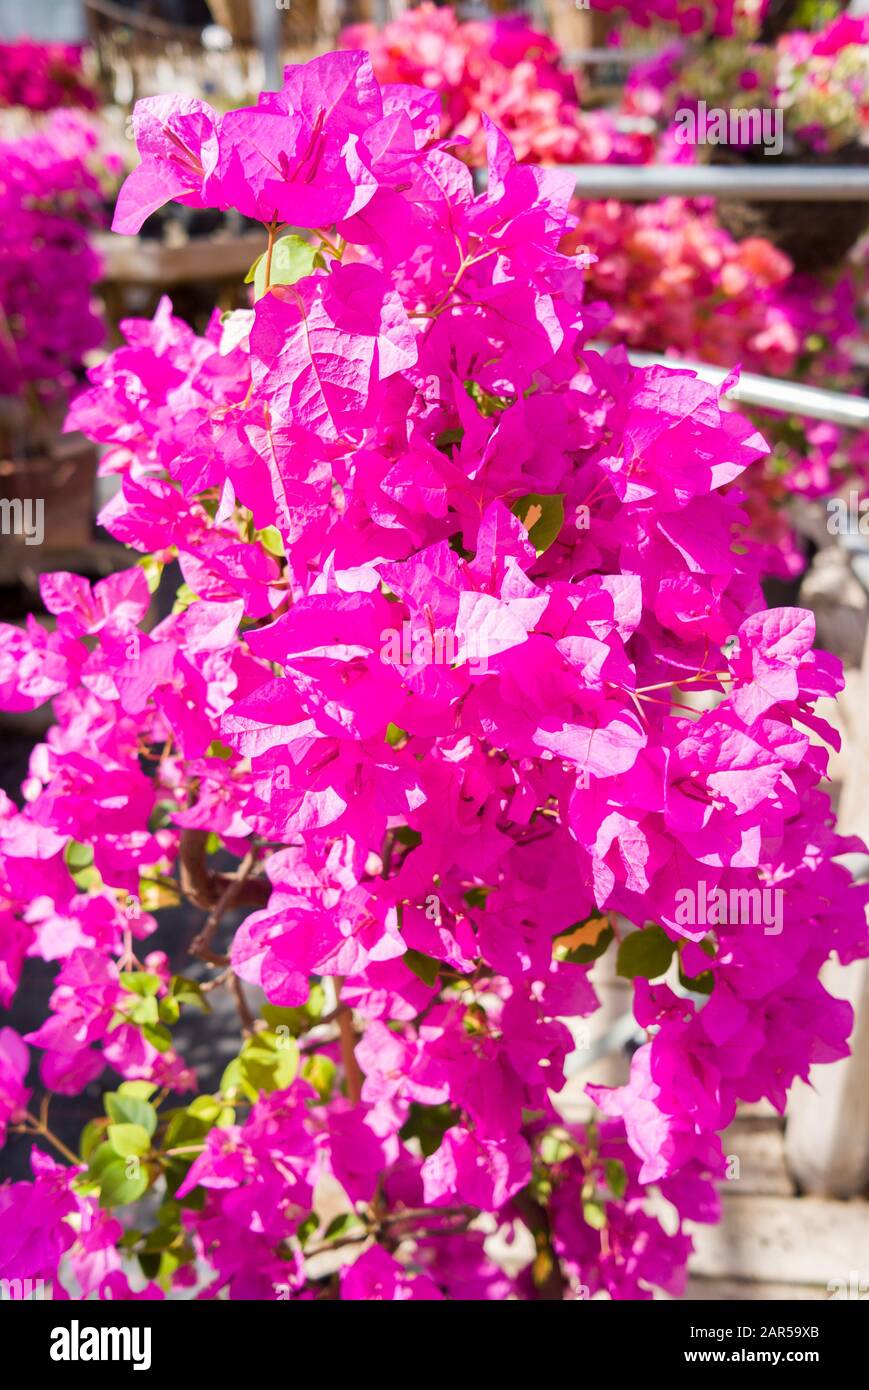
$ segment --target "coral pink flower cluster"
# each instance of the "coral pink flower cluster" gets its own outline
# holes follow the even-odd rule
[[[0,141],[0,366],[0,394],[15,396],[32,386],[42,401],[60,396],[68,390],[85,354],[103,340],[103,327],[93,302],[93,289],[100,273],[100,261],[91,244],[90,232],[102,222],[100,186],[90,167],[97,145],[97,135],[84,117],[59,111],[37,131],[22,138]]]
[[[476,165],[485,161],[484,114],[494,120],[510,139],[518,159],[531,162],[642,163],[653,157],[651,137],[623,129],[604,111],[580,111],[576,76],[564,69],[557,44],[549,36],[530,28],[522,15],[461,23],[452,10],[424,3],[414,10],[407,10],[380,28],[370,24],[351,25],[340,35],[343,48],[369,52],[378,80],[388,83],[411,83],[438,93],[442,102],[442,130],[469,142],[465,156]]]
[[[789,377],[846,390],[857,385],[853,353],[859,338],[859,275],[856,267],[847,268],[830,284],[794,271],[790,259],[761,237],[737,241],[719,225],[713,211],[683,199],[671,198],[641,206],[614,201],[576,201],[577,224],[562,249],[591,251],[596,258],[588,272],[589,296],[599,295],[613,313],[602,329],[603,338],[632,347],[727,367],[735,366],[775,377]],[[771,573],[799,573],[805,561],[781,503],[786,495],[781,474],[786,473],[788,490],[812,497],[827,495],[847,480],[865,480],[865,452],[852,432],[832,425],[784,421],[768,413],[759,417],[768,439],[776,442],[774,456],[747,479],[751,500],[752,533],[756,547],[765,547],[764,567]]]
[[[857,287],[851,271],[840,274],[832,285],[810,276],[795,276],[790,261],[762,237],[739,242],[719,225],[711,207],[673,198],[647,205],[577,201],[571,209],[579,223],[563,249],[586,248],[599,258],[590,273],[590,287],[612,311],[602,332],[607,341],[777,376],[793,376],[845,390],[855,386],[852,350],[857,334]],[[577,82],[565,73],[557,44],[516,18],[460,23],[452,11],[424,5],[378,29],[367,24],[346,29],[341,41],[351,49],[369,48],[377,76],[382,82],[417,83],[440,94],[443,133],[469,140],[461,155],[475,165],[484,159],[482,113],[487,110],[508,133],[518,158],[527,162],[647,162],[657,156],[652,136],[620,128],[610,113],[579,110]],[[762,425],[778,443],[770,467],[754,471],[749,484],[751,533],[767,573],[797,575],[805,565],[801,544],[784,509],[783,472],[792,491],[817,496],[865,476],[865,457],[850,432],[824,424],[801,431],[797,422],[765,415]],[[631,72],[624,99],[625,113],[663,118],[680,86],[685,47],[677,42]],[[823,54],[855,43],[860,21],[839,20],[814,39],[813,49]],[[693,148],[673,142],[671,129],[658,140],[657,159],[693,159]],[[663,18],[681,16],[692,33],[714,12],[674,7]],[[734,11],[717,6],[715,32],[732,33]],[[756,12],[756,7],[736,15],[742,33]],[[741,47],[740,52],[770,53],[769,49]],[[787,35],[781,45],[812,36]]]
[[[779,376],[793,375],[800,365],[807,339],[813,334],[838,350],[837,367],[843,367],[841,343],[857,335],[853,285],[844,277],[833,296],[809,276],[794,278],[790,259],[760,236],[737,241],[719,225],[711,209],[701,210],[685,199],[668,198],[655,203],[633,205],[612,200],[576,203],[577,225],[565,244],[565,250],[587,249],[597,257],[589,272],[590,294],[597,292],[614,308],[607,334],[633,348],[671,349],[676,354],[728,367],[738,362],[747,370]]]
[[[586,259],[564,253],[573,176],[517,163],[507,139],[487,122],[488,188],[476,195],[469,167],[443,146],[437,92],[377,82],[365,56],[346,52],[287,69],[283,90],[221,117],[188,97],[141,102],[135,118],[142,161],[121,192],[116,222],[129,231],[168,197],[258,216],[269,231],[251,309],[228,314],[199,338],[162,304],[153,321],[125,324],[126,344],[95,370],[69,421],[100,443],[121,487],[101,519],[143,562],[94,587],[66,573],[42,581],[54,629],[0,627],[0,705],[25,710],[53,699],[57,722],[33,755],[22,808],[2,807],[0,877],[7,997],[30,955],[61,962],[48,1020],[30,1037],[46,1085],[73,1092],[111,1067],[106,1119],[88,1126],[78,1163],[34,1155],[34,1181],[1,1190],[0,1274],[83,1279],[102,1296],[156,1296],[207,1277],[202,1297],[432,1299],[642,1298],[683,1288],[691,1222],[717,1219],[723,1131],[741,1098],[783,1104],[792,1079],[845,1054],[852,1015],[819,981],[823,961],[866,954],[865,889],[852,887],[821,780],[832,735],[813,707],[842,683],[836,660],[813,648],[813,617],[802,610],[763,611],[756,558],[731,542],[741,515],[738,482],[767,450],[755,429],[687,371],[631,368],[620,348],[601,355],[586,344],[598,321],[583,310]],[[171,1041],[179,1010],[208,996],[144,949],[177,863],[182,890],[216,906],[200,937],[200,957],[236,998],[247,1037],[214,1094],[201,1094]],[[624,1087],[591,1086],[595,1123],[564,1122],[557,1106],[574,1040],[566,1024],[597,1010],[591,963],[611,957],[633,985],[633,1009],[644,1038]],[[10,1130],[46,1134],[27,1109],[23,1044],[5,1034],[0,1082]],[[148,578],[176,556],[186,584],[171,616],[150,627]],[[405,628],[453,638],[450,660],[383,640]],[[232,902],[250,911],[222,952],[213,927]],[[530,1252],[505,1270],[495,1247],[523,1227]],[[735,913],[684,910],[711,895],[748,905]],[[219,845],[241,863],[226,881],[207,858]],[[310,235],[278,237],[283,218]]]

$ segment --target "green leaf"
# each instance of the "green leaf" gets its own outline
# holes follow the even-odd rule
[[[443,451],[456,445],[461,444],[465,432],[463,428],[449,428],[440,432],[435,439],[435,447],[439,450]]]
[[[79,1154],[84,1162],[88,1162],[96,1147],[103,1141],[106,1131],[106,1121],[102,1119],[91,1119],[84,1127],[81,1134],[79,1144]]]
[[[277,527],[269,525],[257,532],[255,537],[262,545],[267,552],[279,559],[285,558],[285,549],[283,539]]]
[[[117,1158],[105,1167],[100,1176],[100,1193],[99,1204],[103,1207],[126,1205],[136,1201],[148,1190],[149,1178],[143,1166],[134,1176],[128,1176],[126,1159]]]
[[[207,750],[206,756],[218,758],[225,761],[231,758],[234,754],[234,750],[230,747],[224,744],[219,740],[212,740]]]
[[[202,1121],[211,1127],[216,1123],[223,1109],[222,1101],[211,1095],[200,1095],[187,1108],[188,1114]]]
[[[398,1136],[405,1141],[414,1137],[419,1142],[422,1154],[427,1157],[436,1152],[440,1146],[446,1131],[457,1124],[460,1118],[460,1112],[446,1103],[435,1106],[425,1106],[412,1101],[407,1119]]]
[[[608,1159],[605,1164],[606,1181],[611,1193],[615,1198],[620,1199],[624,1195],[627,1185],[627,1174],[623,1163],[617,1159]]]
[[[178,1022],[180,1015],[180,1004],[177,999],[167,996],[159,1001],[158,1009],[160,1022],[171,1026]]]
[[[172,823],[172,818],[179,808],[174,800],[165,799],[157,801],[147,823],[147,827],[150,833],[155,834],[157,830],[165,828]]]
[[[484,908],[487,899],[495,890],[494,886],[486,885],[477,885],[466,891],[464,895],[465,901],[470,908]]]
[[[150,1099],[158,1090],[157,1084],[143,1080],[124,1081],[118,1088],[118,1095],[135,1098],[146,1101]]]
[[[67,843],[64,853],[64,859],[71,876],[80,891],[88,891],[99,887],[102,881],[101,876],[94,865],[93,850],[91,846],[71,840]]]
[[[324,1101],[330,1098],[337,1070],[335,1063],[327,1056],[316,1052],[305,1060],[302,1073],[305,1080],[310,1082]]]
[[[124,1083],[119,1092],[106,1094],[103,1098],[107,1115],[114,1126],[132,1126],[141,1127],[149,1138],[153,1135],[157,1127],[158,1117],[156,1109],[140,1096],[125,1092],[125,1087],[136,1083]],[[151,1083],[140,1083],[147,1085]]]
[[[164,879],[157,880],[141,875],[139,881],[139,889],[138,896],[142,909],[147,912],[154,912],[169,907],[176,907],[181,903],[180,887],[172,881]]]
[[[190,607],[193,602],[198,601],[198,596],[186,582],[183,582],[176,591],[176,595],[172,610],[173,615],[183,612]]]
[[[137,563],[144,570],[149,591],[152,595],[156,592],[159,586],[164,566],[163,562],[152,555],[146,555]]]
[[[172,1040],[171,1035],[163,1025],[158,1023],[153,1024],[147,1023],[142,1026],[142,1033],[145,1039],[160,1053],[168,1051],[172,1046]]]
[[[293,234],[278,239],[274,244],[269,269],[270,288],[281,285],[290,285],[311,274],[315,268],[324,266],[324,261],[317,248],[297,235]],[[259,300],[266,292],[266,274],[267,256],[263,254],[248,273],[254,285],[254,299]]]
[[[321,1017],[325,1004],[325,991],[320,983],[315,982],[311,985],[307,1002],[303,1006],[289,1007],[267,1004],[263,1006],[261,1011],[263,1019],[268,1023],[271,1030],[275,1031],[280,1027],[287,1028],[293,1036],[298,1036],[305,1032]]]
[[[154,996],[136,997],[134,1004],[122,1010],[124,1018],[142,1028],[157,1024],[159,1016],[159,1005],[157,1000]]]
[[[296,1232],[296,1236],[300,1244],[303,1248],[312,1235],[319,1229],[320,1221],[316,1213],[312,1212],[299,1223]]]
[[[130,992],[143,997],[156,996],[161,986],[160,978],[156,975],[145,972],[132,972],[119,975],[119,981],[121,987]]]
[[[428,986],[432,987],[437,983],[441,962],[413,949],[409,949],[404,953],[402,960],[409,969]]]
[[[172,1246],[179,1238],[180,1231],[178,1225],[173,1226],[157,1226],[147,1233],[143,1242],[141,1253],[150,1254],[160,1253]]]
[[[256,1094],[286,1089],[291,1085],[299,1071],[299,1049],[296,1040],[290,1035],[282,1037],[272,1032],[263,1032],[256,1034],[245,1042],[238,1057],[241,1081]]]
[[[245,1081],[240,1058],[236,1057],[229,1062],[221,1077],[220,1086],[221,1093],[231,1098],[236,1096],[240,1092],[244,1093],[248,1099],[255,1100],[258,1094],[254,1088],[250,1088]]]
[[[685,974],[680,963],[679,972],[679,981],[683,988],[695,994],[710,995],[714,987],[714,975],[712,971],[704,971],[694,977],[690,977]]]
[[[408,737],[407,732],[391,722],[386,725],[385,742],[391,747],[396,747],[403,743]]]
[[[67,844],[64,853],[64,861],[69,869],[74,873],[78,872],[92,865],[94,860],[93,847],[70,839]]]
[[[641,978],[654,979],[664,974],[668,968],[676,946],[660,925],[652,925],[631,933],[622,940],[619,946],[616,965],[617,975],[628,979]]]
[[[402,845],[409,848],[414,848],[418,846],[422,843],[422,835],[418,832],[407,826],[399,826],[394,831],[394,838]]]
[[[686,942],[682,941],[679,944],[679,976],[680,984],[686,989],[696,994],[707,995],[711,994],[714,988],[715,978],[712,970],[705,970],[693,977],[688,976],[683,969],[681,951]],[[715,959],[715,945],[708,936],[699,943],[702,951],[711,959]]]
[[[193,1102],[190,1107],[180,1108],[167,1112],[168,1123],[163,1144],[164,1148],[169,1149],[197,1143],[203,1140],[213,1126],[211,1120],[192,1113]],[[192,1162],[193,1154],[188,1161]]]
[[[594,1229],[599,1230],[603,1229],[607,1223],[606,1211],[603,1203],[596,1199],[588,1199],[583,1202],[583,1213],[586,1223]]]
[[[538,556],[546,551],[559,534],[564,522],[564,494],[545,495],[532,493],[519,498],[513,505],[511,509],[527,529],[529,539],[534,546]]]
[[[559,961],[585,965],[599,958],[606,952],[614,937],[613,928],[602,919],[595,919],[595,928],[599,925],[599,930],[588,930],[581,924],[570,928],[568,932],[560,934],[555,939],[553,947],[553,955]],[[588,937],[576,945],[567,944],[572,940],[581,934]]]
[[[110,1164],[119,1162],[118,1155],[109,1142],[102,1142],[91,1153],[88,1164],[88,1175],[89,1180],[99,1185],[105,1170]]]
[[[205,1012],[210,1012],[210,1006],[202,991],[200,983],[182,975],[176,975],[171,978],[169,992],[171,997],[182,1004],[198,1008]]]
[[[325,1230],[323,1236],[324,1240],[329,1240],[343,1235],[356,1228],[361,1227],[362,1223],[358,1215],[354,1212],[346,1212],[338,1215],[331,1221]]]
[[[108,1141],[117,1154],[122,1157],[141,1156],[147,1153],[150,1148],[150,1136],[146,1129],[140,1124],[111,1124],[108,1128]]]
[[[464,384],[467,393],[474,402],[480,414],[486,418],[490,418],[500,411],[505,410],[514,403],[512,397],[496,395],[488,392],[473,380],[466,380]]]

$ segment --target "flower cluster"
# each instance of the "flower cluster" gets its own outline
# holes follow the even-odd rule
[[[82,68],[82,50],[79,46],[56,43],[40,43],[25,38],[11,43],[0,43],[0,108],[21,107],[38,112],[47,112],[62,107],[94,108],[98,105],[96,94],[86,80]]]
[[[551,38],[530,28],[523,16],[500,17],[490,20],[460,22],[452,10],[425,3],[378,28],[370,24],[353,25],[342,31],[343,48],[368,52],[380,82],[420,85],[439,94],[442,104],[442,134],[457,137],[468,146],[464,155],[476,165],[485,158],[484,114],[508,134],[518,159],[530,162],[642,163],[653,157],[650,137],[621,129],[607,111],[580,111],[576,76],[562,68],[560,50]]]
[[[606,13],[626,14],[629,22],[647,30],[652,25],[669,25],[677,27],[685,36],[708,35],[728,37],[734,34],[756,34],[768,8],[768,0],[595,0],[595,8]]]
[[[363,55],[343,52],[287,69],[283,89],[222,117],[187,97],[140,102],[135,119],[142,161],[121,192],[115,224],[130,231],[167,198],[241,211],[264,222],[264,254],[252,270],[255,301],[196,336],[162,304],[92,376],[69,421],[99,442],[121,486],[100,519],[144,561],[95,588],[69,574],[44,577],[42,595],[55,627],[0,628],[0,704],[26,710],[53,699],[57,723],[33,755],[21,810],[3,806],[0,882],[9,991],[27,955],[63,960],[48,1020],[31,1036],[46,1084],[71,1091],[109,1066],[123,1078],[64,1169],[37,1155],[34,1181],[1,1191],[8,1240],[0,1271],[56,1279],[88,1256],[89,1288],[129,1296],[114,1211],[151,1192],[123,1235],[124,1260],[137,1254],[148,1295],[192,1285],[207,1268],[205,1296],[362,1299],[649,1298],[656,1286],[679,1292],[691,1243],[682,1222],[716,1220],[722,1131],[740,1098],[783,1104],[792,1079],[846,1052],[851,1010],[824,990],[818,972],[833,951],[845,962],[866,953],[865,890],[850,885],[827,797],[818,788],[832,734],[813,709],[841,685],[836,661],[813,648],[813,617],[800,610],[763,611],[755,558],[731,542],[741,515],[738,481],[767,451],[757,431],[689,372],[631,368],[622,352],[588,348],[597,320],[582,307],[587,258],[564,253],[573,176],[517,163],[507,139],[489,123],[486,193],[441,142],[438,93],[378,82]],[[565,1124],[556,1105],[573,1039],[565,1023],[596,1010],[590,967],[608,953],[633,986],[636,1020],[647,1036],[623,1088],[591,1087],[599,1120]],[[215,1091],[181,1102],[193,1079],[172,1046],[172,1023],[220,986],[232,990],[246,1038]],[[193,951],[215,973],[203,983],[167,973],[162,956],[140,953],[160,904],[182,893],[209,912]],[[46,1121],[27,1110],[22,1043],[3,1038],[9,1129],[48,1138]],[[149,582],[176,556],[186,583],[170,616],[148,627]],[[453,634],[450,660],[423,655],[383,641],[402,627]],[[530,1249],[508,1272],[496,1246],[523,1226]],[[224,944],[220,918],[231,907],[253,909]],[[210,859],[220,846],[240,863],[228,877]],[[746,908],[707,914],[707,896]]]
[[[612,200],[576,203],[577,225],[565,244],[565,250],[588,249],[597,257],[589,272],[590,293],[599,294],[614,310],[606,335],[631,347],[673,351],[679,355],[727,367],[739,361],[746,370],[784,376],[793,374],[803,355],[807,336],[819,330],[817,304],[823,297],[822,287],[806,277],[792,284],[792,265],[787,256],[760,237],[737,241],[719,225],[711,208],[703,210],[683,199],[668,198],[656,203],[628,204]],[[838,341],[856,331],[851,283],[845,279],[836,298],[837,321],[833,327]]]
[[[90,233],[102,220],[100,185],[90,166],[99,140],[92,126],[75,114],[58,112],[36,131],[24,137],[0,142],[0,394],[17,395],[32,388],[40,401],[64,396],[86,353],[102,341],[103,327],[93,303],[93,288],[100,274],[100,262],[91,244]]]
[[[789,32],[780,36],[773,47],[732,39],[696,54],[681,68],[670,91],[669,104],[672,110],[703,99],[709,108],[748,110],[759,108],[779,109],[783,112],[787,150],[790,154],[835,152],[859,140],[869,121],[869,17],[859,18],[840,16],[819,32]]]
[[[576,202],[577,226],[563,249],[585,246],[599,258],[590,273],[591,288],[613,312],[601,332],[608,341],[781,376],[799,375],[820,384],[849,390],[855,383],[850,344],[856,337],[857,290],[850,270],[831,286],[813,277],[794,275],[790,261],[762,237],[736,241],[717,221],[712,207],[673,198],[651,205]],[[388,24],[382,31],[364,25],[345,31],[343,42],[350,48],[370,47],[376,73],[382,82],[416,82],[441,95],[442,133],[470,141],[456,151],[476,165],[483,156],[482,112],[489,108],[508,131],[517,155],[526,162],[645,162],[652,158],[680,161],[696,158],[695,147],[674,140],[674,128],[663,128],[655,150],[652,138],[620,127],[610,112],[579,110],[577,88],[569,86],[553,41],[528,29],[521,18],[460,24],[451,11],[424,6]],[[783,508],[788,488],[815,496],[840,479],[863,478],[865,460],[849,432],[827,426],[799,430],[796,422],[766,415],[762,422],[775,441],[774,456],[747,482],[753,541],[761,536],[769,572],[795,574],[804,566],[801,548]],[[665,127],[685,61],[684,44],[676,43],[632,69],[622,101],[625,115],[653,117]],[[821,53],[852,42],[860,23],[844,19],[812,42]],[[717,43],[712,53],[745,56],[745,43]],[[774,49],[752,48],[773,72]],[[741,100],[757,80],[742,74]]]
[[[613,313],[600,332],[607,341],[725,367],[739,366],[758,373],[852,390],[856,384],[853,350],[859,338],[859,277],[855,268],[846,270],[833,282],[795,273],[789,258],[761,237],[737,241],[718,224],[713,210],[682,199],[672,198],[639,206],[612,201],[576,201],[577,225],[564,241],[564,251],[588,250],[596,257],[588,272],[589,294],[600,297]],[[748,487],[752,536],[765,555],[765,568],[771,573],[799,573],[805,562],[782,506],[793,492],[815,497],[834,491],[842,480],[866,479],[865,452],[851,432],[830,424],[799,423],[767,413],[759,418],[774,451],[741,485]]]

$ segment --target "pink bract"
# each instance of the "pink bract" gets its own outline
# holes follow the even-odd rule
[[[824,960],[866,954],[865,889],[852,886],[822,780],[832,735],[814,709],[843,683],[837,662],[815,648],[811,613],[764,609],[757,556],[734,542],[744,521],[742,483],[768,451],[760,433],[687,370],[632,369],[623,351],[589,348],[598,320],[584,308],[588,258],[564,252],[573,176],[516,162],[506,137],[487,121],[488,190],[475,194],[467,165],[443,147],[424,91],[379,85],[364,55],[338,53],[289,70],[283,91],[222,119],[166,97],[137,116],[145,159],[121,199],[127,226],[165,195],[254,211],[265,226],[256,302],[195,335],[162,303],[153,321],[125,324],[126,343],[94,371],[69,420],[104,446],[103,468],[121,481],[101,520],[144,561],[94,589],[66,574],[43,581],[55,631],[0,629],[6,707],[53,702],[56,722],[32,755],[22,808],[0,806],[0,881],[10,994],[29,955],[60,961],[49,1016],[31,1035],[47,1085],[74,1093],[109,1068],[121,1078],[105,1106],[127,1118],[88,1135],[86,1173],[37,1158],[38,1177],[1,1195],[15,1223],[0,1270],[12,1274],[27,1231],[27,1270],[62,1280],[69,1261],[91,1288],[139,1293],[111,1254],[116,1228],[81,1205],[130,1206],[152,1186],[173,1240],[157,1263],[159,1287],[240,1298],[459,1299],[549,1296],[551,1270],[563,1297],[651,1298],[656,1287],[679,1293],[691,1244],[682,1222],[716,1219],[722,1132],[741,1098],[783,1105],[792,1080],[846,1053],[851,1011],[819,983]],[[591,964],[609,948],[633,986],[635,1020],[646,1036],[623,1088],[591,1087],[598,1123],[565,1125],[557,1106],[574,1040],[565,1022],[595,1012]],[[232,986],[246,1033],[215,1094],[184,1095],[198,1083],[172,1044],[172,1024],[220,983]],[[206,993],[143,949],[161,907],[178,899],[176,872],[194,902],[247,914],[224,953],[207,925],[196,950],[215,970]],[[483,1228],[528,1225],[546,1258],[509,1277],[486,1252]],[[148,628],[144,580],[177,557],[185,582],[171,615]],[[296,198],[308,241],[281,244],[275,224]],[[232,887],[207,857],[220,846],[244,865]],[[705,914],[717,893],[763,910]],[[115,1142],[139,1149],[138,1177],[119,1168]],[[9,1103],[20,1106],[21,1053],[13,1042]],[[650,1209],[662,1195],[676,1210],[668,1228]],[[255,1020],[253,987],[268,999]]]

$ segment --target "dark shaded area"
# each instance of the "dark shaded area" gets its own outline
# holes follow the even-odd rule
[[[213,17],[205,0],[114,0],[115,4],[120,8],[142,16],[152,17],[189,27],[203,27],[214,22]]]
[[[740,199],[720,198],[715,207],[721,225],[737,240],[758,236],[770,241],[792,260],[797,271],[813,274],[842,261],[869,226],[869,203],[861,201],[755,201]],[[857,141],[829,153],[810,153],[805,151],[796,159],[787,155],[771,156],[760,145],[738,149],[728,146],[713,146],[710,158],[712,164],[772,168],[795,164],[805,167],[842,166],[865,167],[869,162],[869,150]]]

